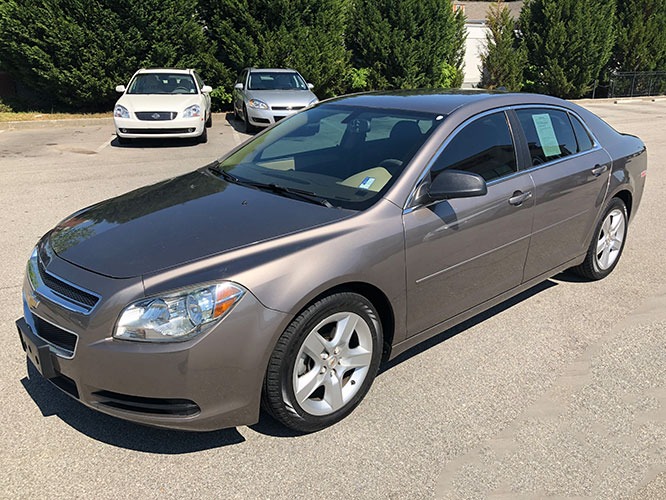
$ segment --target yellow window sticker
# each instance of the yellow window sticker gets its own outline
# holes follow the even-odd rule
[[[532,117],[541,146],[544,153],[547,157],[556,156],[561,156],[561,151],[559,145],[552,123],[550,116],[546,113],[542,114],[538,114],[532,115]]]

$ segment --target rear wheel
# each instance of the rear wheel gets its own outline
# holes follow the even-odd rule
[[[582,276],[591,280],[599,280],[609,275],[618,263],[621,256],[626,238],[628,217],[626,207],[623,201],[618,198],[613,198],[608,204],[594,234],[586,255],[585,261],[572,270]]]
[[[317,301],[300,314],[288,327],[278,341],[270,360],[263,387],[262,402],[265,409],[286,426],[301,432],[313,432],[338,422],[351,413],[368,391],[376,375],[380,363],[382,348],[382,331],[377,312],[369,301],[362,296],[354,293],[338,293]]]

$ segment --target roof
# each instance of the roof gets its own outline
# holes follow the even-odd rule
[[[463,6],[465,15],[468,23],[479,23],[485,21],[489,6],[497,2],[469,1],[464,1],[454,0],[453,2],[454,6]],[[519,16],[524,2],[522,1],[505,1],[504,3],[509,9],[512,15],[516,20]]]
[[[324,101],[324,103],[345,104],[362,107],[384,109],[396,109],[421,113],[448,115],[456,109],[470,105],[484,109],[528,103],[561,105],[565,102],[556,98],[536,94],[495,92],[472,90],[405,90],[389,92],[373,92],[349,95]]]
[[[296,72],[295,70],[288,68],[258,68],[252,67],[250,68],[246,68],[251,72],[259,71],[266,72],[287,73],[292,73]]]
[[[143,68],[139,70],[138,69],[137,74],[150,73],[162,73],[167,72],[175,74],[191,74],[193,70],[189,69],[163,68]]]

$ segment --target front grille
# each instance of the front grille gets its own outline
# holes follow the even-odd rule
[[[272,106],[271,109],[274,110],[279,110],[283,111],[286,110],[293,111],[297,111],[305,108],[305,106],[295,106],[291,107],[287,106]]]
[[[39,273],[44,285],[50,289],[54,293],[61,297],[77,304],[90,311],[99,301],[98,297],[94,295],[65,282],[46,271],[43,266],[40,260],[38,266]]]
[[[37,335],[46,341],[65,351],[71,355],[75,350],[77,340],[77,336],[58,327],[44,320],[37,316],[33,316]]]
[[[121,132],[129,134],[133,134],[137,135],[142,134],[148,135],[163,134],[181,134],[192,133],[197,130],[194,128],[167,128],[165,129],[121,129]]]
[[[183,399],[157,398],[152,398],[135,396],[112,392],[112,391],[101,390],[93,393],[99,403],[105,406],[126,411],[145,413],[159,415],[188,416],[194,415],[200,412],[199,406],[191,400]]]
[[[177,115],[177,112],[159,111],[153,111],[149,112],[137,112],[135,113],[138,119],[144,121],[167,121],[175,119]]]

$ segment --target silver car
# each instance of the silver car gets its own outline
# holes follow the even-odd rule
[[[258,422],[261,406],[282,423],[299,431],[315,431],[343,419],[359,404],[369,389],[382,363],[570,267],[589,281],[609,276],[620,260],[630,223],[640,204],[647,172],[647,152],[640,138],[616,132],[597,116],[575,104],[545,96],[525,94],[439,93],[417,91],[348,96],[320,103],[286,119],[201,169],[94,205],[67,218],[39,241],[28,263],[23,289],[24,316],[16,322],[26,355],[45,378],[82,403],[104,413],[150,425],[201,431]],[[537,328],[537,319],[524,327]]]
[[[234,87],[233,100],[235,117],[243,122],[244,131],[248,133],[252,131],[257,127],[265,128],[290,115],[319,101],[317,97],[311,90],[315,87],[308,82],[296,71],[292,69],[272,69],[246,68],[239,75]]]

